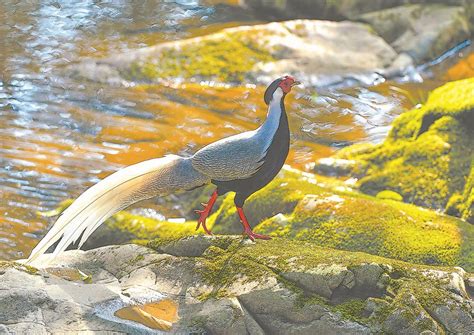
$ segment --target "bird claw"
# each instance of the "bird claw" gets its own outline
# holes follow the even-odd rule
[[[204,209],[202,210],[197,210],[199,209],[194,210],[194,212],[200,215],[200,216],[197,222],[196,230],[198,230],[202,225],[202,227],[206,234],[211,235],[212,235],[212,232],[207,228],[206,224],[206,220],[209,214],[208,204],[206,204],[202,203],[202,204],[204,207]]]
[[[251,230],[247,230],[247,229],[243,231],[243,235],[246,235],[251,241],[255,241],[255,239],[270,240],[271,238],[271,237],[266,235],[255,233]]]
[[[202,210],[195,210],[195,213],[199,214],[199,218],[197,222],[196,230],[198,230],[202,225],[202,227],[206,234],[211,235],[212,235],[212,232],[207,228],[206,223],[206,219],[207,219],[218,196],[218,192],[219,191],[215,190],[210,198],[208,203],[201,203],[201,205],[205,208]]]
[[[196,229],[197,231],[202,225],[202,227],[206,234],[211,235],[213,235],[211,231],[207,228],[206,224],[206,220],[208,215],[209,214],[204,211],[200,211],[201,213],[199,214],[201,214],[197,224]]]

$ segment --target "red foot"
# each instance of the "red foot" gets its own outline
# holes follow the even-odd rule
[[[250,240],[254,241],[256,239],[261,239],[268,240],[272,238],[270,236],[254,233],[251,228],[244,213],[242,208],[238,207],[237,206],[237,211],[243,227],[244,229],[243,234],[248,236]]]
[[[266,235],[254,233],[252,230],[244,230],[243,234],[248,236],[250,240],[254,241],[256,239],[260,239],[267,240],[271,239],[271,237]]]
[[[200,215],[197,225],[196,230],[198,230],[202,225],[202,227],[206,234],[211,235],[212,235],[212,232],[207,228],[206,223],[206,219],[207,219],[218,196],[217,191],[218,190],[214,191],[210,198],[208,203],[206,204],[202,204],[204,208],[203,210],[196,210],[194,211]]]

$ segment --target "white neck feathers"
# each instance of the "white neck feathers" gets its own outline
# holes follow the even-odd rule
[[[265,141],[268,141],[267,146],[270,144],[279,126],[281,115],[282,115],[281,100],[283,96],[283,91],[279,88],[277,88],[274,93],[269,105],[268,109],[267,118],[260,128],[257,131],[262,137]]]
[[[281,104],[281,100],[283,96],[283,91],[279,88],[277,88],[274,93],[273,96],[272,100],[271,100],[268,108],[267,119],[264,124],[271,124],[273,129],[275,126],[275,132],[278,127],[282,111]]]

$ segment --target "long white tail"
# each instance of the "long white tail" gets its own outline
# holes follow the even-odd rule
[[[61,215],[46,235],[33,250],[26,263],[30,263],[46,252],[49,247],[61,238],[51,257],[53,258],[66,249],[70,244],[75,243],[82,234],[79,244],[79,249],[92,233],[108,218],[117,212],[139,201],[160,195],[164,195],[197,187],[209,182],[209,178],[196,171],[192,166],[190,159],[172,155],[161,158],[149,160],[124,168],[112,174],[88,189],[73,202]]]

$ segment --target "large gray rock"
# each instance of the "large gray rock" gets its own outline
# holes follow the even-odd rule
[[[377,33],[390,43],[395,50],[399,53],[406,54],[413,58],[416,63],[424,62],[439,56],[445,51],[466,39],[470,37],[469,22],[469,18],[464,7],[460,6],[448,6],[436,4],[428,4],[426,5],[408,5],[396,7],[368,13],[361,15],[359,19],[371,25]]]
[[[281,18],[288,19],[301,18],[324,19],[334,20],[347,19],[352,19],[359,14],[391,7],[403,4],[407,0],[373,0],[369,1],[363,0],[340,0],[336,1],[318,0],[240,0],[242,6],[255,11],[259,15],[265,18]]]
[[[232,236],[216,237],[197,236],[171,242],[158,241],[154,244],[160,251],[134,245],[110,246],[88,251],[67,251],[49,264],[46,255],[35,264],[38,270],[7,262],[0,263],[0,333],[33,333],[37,334],[91,332],[109,332],[133,334],[159,333],[165,330],[175,333],[204,332],[211,334],[368,334],[379,332],[410,334],[425,331],[442,334],[444,328],[457,333],[469,334],[473,329],[472,301],[464,289],[463,278],[470,276],[460,269],[444,270],[416,267],[405,263],[395,262],[368,255],[320,248],[314,245],[277,239],[253,243]],[[134,306],[171,300],[167,310],[142,312],[140,322],[125,320],[114,315],[117,310]],[[164,316],[175,305],[179,318],[166,321]],[[437,300],[426,300],[432,290]]]
[[[74,65],[70,68],[72,75],[96,81],[118,84],[128,80],[137,81],[156,81],[169,80],[198,81],[202,80],[239,83],[248,82],[266,84],[276,77],[289,73],[309,85],[326,85],[354,79],[370,83],[378,76],[374,72],[380,72],[390,67],[397,57],[397,53],[366,24],[351,22],[336,22],[308,20],[289,21],[225,29],[220,32],[201,37],[165,43],[99,60],[90,59]]]
[[[369,1],[365,0],[339,0],[335,1],[321,0],[240,0],[241,6],[254,11],[256,15],[264,18],[293,19],[300,18],[338,20],[348,19],[352,20],[356,19],[359,15],[367,13],[409,4],[436,4],[455,6],[460,6],[465,8],[471,20],[474,19],[473,15],[474,9],[474,2],[470,0],[373,0]]]

